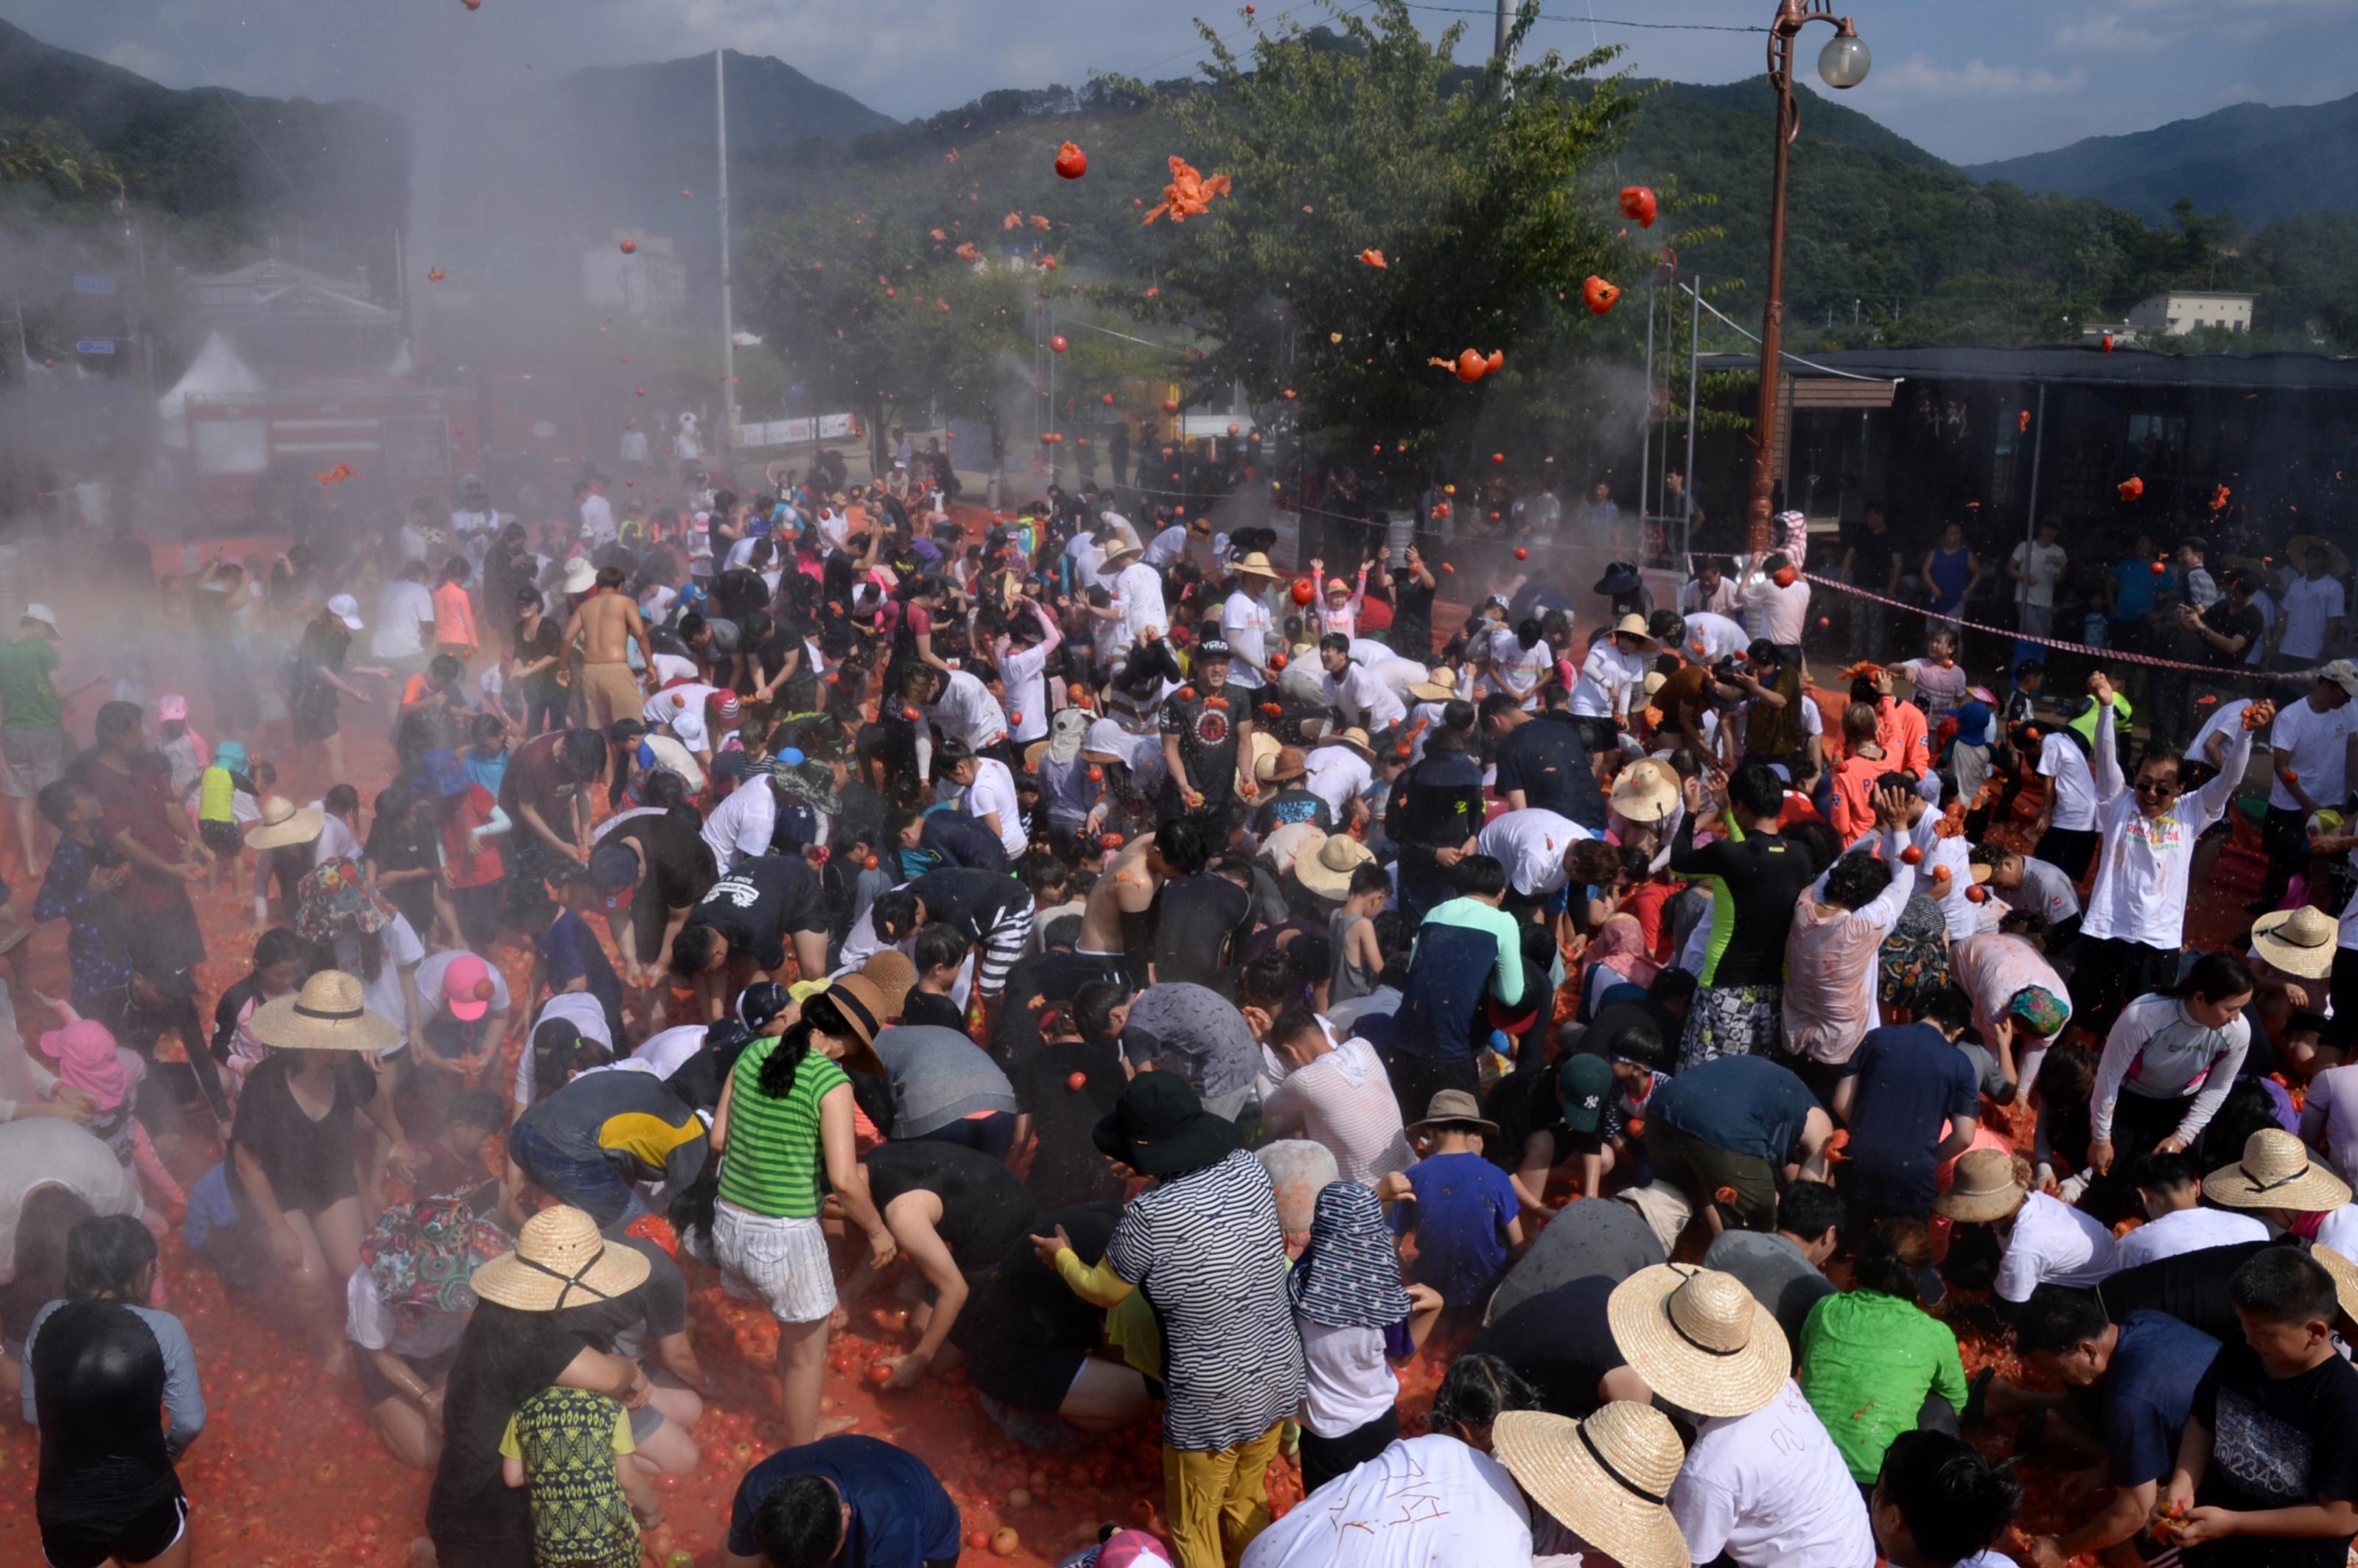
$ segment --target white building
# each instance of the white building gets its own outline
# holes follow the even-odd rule
[[[2130,309],[2129,323],[2147,333],[2174,336],[2206,328],[2222,328],[2241,332],[2252,330],[2255,296],[2245,293],[2174,290],[2147,297]]]

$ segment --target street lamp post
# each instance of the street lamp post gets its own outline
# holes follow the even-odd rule
[[[1806,24],[1824,20],[1836,29],[1817,62],[1820,77],[1838,91],[1855,86],[1866,77],[1872,56],[1849,18],[1833,14],[1831,0],[1781,0],[1768,44],[1768,76],[1777,96],[1777,122],[1773,168],[1768,285],[1761,343],[1759,399],[1755,431],[1758,441],[1748,513],[1747,551],[1757,557],[1770,549],[1783,295],[1783,260],[1790,147],[1798,134],[1800,115],[1793,83],[1795,44]]]

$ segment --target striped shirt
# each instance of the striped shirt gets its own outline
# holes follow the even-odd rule
[[[1298,1407],[1305,1381],[1304,1355],[1285,1287],[1288,1265],[1270,1177],[1250,1152],[1237,1151],[1211,1165],[1160,1181],[1141,1192],[1122,1214],[1105,1256],[1114,1273],[1141,1288],[1162,1324],[1165,1356],[1164,1446],[1183,1452],[1219,1452],[1258,1438]]]
[[[727,1142],[719,1185],[719,1197],[742,1208],[774,1217],[812,1218],[819,1213],[820,1102],[827,1092],[849,1084],[848,1075],[835,1062],[814,1051],[800,1063],[791,1092],[782,1099],[770,1098],[760,1088],[761,1067],[780,1044],[776,1037],[764,1037],[749,1044],[734,1066]]]

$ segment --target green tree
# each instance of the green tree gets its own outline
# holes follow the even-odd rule
[[[1417,30],[1405,0],[1379,0],[1365,16],[1328,5],[1337,30],[1266,32],[1242,59],[1198,23],[1212,53],[1201,89],[1181,92],[1116,79],[1116,84],[1176,126],[1174,148],[1206,176],[1228,174],[1235,188],[1201,216],[1166,223],[1162,313],[1195,325],[1208,346],[1186,377],[1199,390],[1241,382],[1261,401],[1292,385],[1315,419],[1422,439],[1474,423],[1493,397],[1514,395],[1522,365],[1571,358],[1597,335],[1577,293],[1587,274],[1627,276],[1632,257],[1616,243],[1612,200],[1598,167],[1637,105],[1611,79],[1589,80],[1616,56],[1606,48],[1569,61],[1551,51],[1510,68],[1468,73],[1452,64],[1463,25],[1428,39]],[[1469,389],[1426,361],[1468,349],[1506,351],[1509,373]],[[1539,9],[1526,0],[1514,20],[1510,53],[1520,53]],[[1384,254],[1381,270],[1358,259],[1364,249]]]

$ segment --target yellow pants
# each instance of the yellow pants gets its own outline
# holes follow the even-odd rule
[[[1163,1449],[1169,1533],[1179,1568],[1221,1568],[1239,1558],[1247,1546],[1271,1522],[1265,1488],[1265,1471],[1278,1453],[1283,1424],[1281,1421],[1260,1436],[1235,1447],[1209,1453]]]

